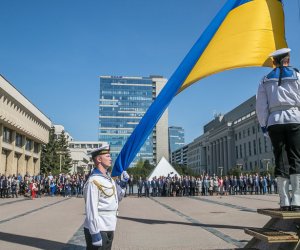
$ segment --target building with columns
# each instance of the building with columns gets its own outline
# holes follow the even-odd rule
[[[28,174],[33,175],[39,173],[40,167],[41,145],[48,143],[49,135],[49,131],[51,127],[51,120],[47,117],[0,74],[0,155],[0,174],[11,175],[20,173],[22,175]]]
[[[255,108],[256,100],[254,96],[249,99],[231,111],[224,115],[217,115],[214,119],[204,126],[204,133],[192,142],[184,147],[188,147],[187,154],[187,166],[191,168],[198,174],[205,172],[211,174],[226,174],[231,168],[238,167],[244,171],[267,170],[270,165],[274,165],[274,158],[271,143],[269,138],[264,137],[257,119]],[[179,153],[181,149],[172,153],[172,158]],[[176,158],[180,159],[178,154]]]

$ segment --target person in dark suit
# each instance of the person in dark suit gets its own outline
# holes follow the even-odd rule
[[[146,179],[144,182],[144,187],[145,197],[149,197],[150,191],[151,182],[147,179],[149,178],[147,176]]]
[[[128,181],[129,191],[129,195],[133,195],[133,190],[134,180],[133,175],[131,175]]]
[[[152,196],[153,197],[157,196],[157,192],[156,181],[156,177],[152,177],[154,178],[151,180]]]
[[[138,182],[137,183],[138,193],[138,197],[142,197],[142,191],[144,184],[144,183],[141,176],[140,175]]]

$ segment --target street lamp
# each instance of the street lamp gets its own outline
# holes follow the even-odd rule
[[[239,163],[235,165],[239,168],[240,172],[241,172],[243,167],[243,164]],[[241,173],[240,173],[240,174],[241,174]]]
[[[220,177],[222,177],[223,169],[223,167],[221,166],[217,167],[220,169]]]
[[[78,168],[78,164],[79,160],[73,160],[73,173],[75,174],[77,172]]]
[[[60,166],[59,164],[60,168],[60,174],[61,172],[62,158],[62,157],[65,152],[63,151],[57,151],[57,155],[58,153],[60,157]]]
[[[269,171],[268,167],[269,168],[270,159],[263,159],[264,162],[266,162],[266,167],[267,173]]]

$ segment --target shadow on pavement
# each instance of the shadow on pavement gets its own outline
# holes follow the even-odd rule
[[[244,230],[245,226],[239,226],[227,225],[209,224],[197,223],[193,223],[174,221],[156,220],[148,219],[136,218],[128,217],[118,216],[119,219],[127,220],[147,224],[174,224],[191,226],[195,226],[213,228],[218,228],[235,229]],[[248,227],[246,228],[250,228],[252,227]]]
[[[0,232],[0,240],[17,244],[29,246],[33,247],[47,250],[60,249],[72,249],[81,250],[86,248],[84,247],[72,244],[63,243],[55,241],[44,239],[31,237],[27,236],[12,234],[8,233]]]

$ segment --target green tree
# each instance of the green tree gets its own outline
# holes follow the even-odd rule
[[[52,126],[49,132],[49,142],[45,145],[42,146],[41,157],[41,165],[40,170],[41,168],[41,173],[46,173],[53,172],[53,170],[55,170],[59,163],[59,156],[57,153],[57,141],[55,135],[55,130]]]
[[[229,175],[237,176],[237,177],[241,175],[241,171],[240,167],[235,167],[231,168],[229,171],[228,169],[227,175],[228,175],[231,176]]]
[[[199,175],[195,173],[192,169],[187,166],[182,164],[174,163],[174,167],[178,173],[178,174],[183,175],[196,176]]]
[[[130,168],[127,170],[128,174],[133,175],[133,176],[135,180],[139,179],[140,175],[144,180],[147,176],[149,176],[151,172],[152,172],[155,167],[154,165],[150,164],[149,160],[147,160],[143,161],[143,159],[139,159],[135,165],[135,166]]]
[[[70,153],[69,147],[68,146],[68,142],[64,132],[63,130],[59,137],[57,141],[57,153],[58,153],[60,158],[59,161],[60,172],[62,172],[67,173],[72,166],[72,159]]]
[[[41,173],[43,173],[47,174],[50,172],[55,175],[60,173],[61,172],[69,172],[69,170],[72,166],[72,160],[70,155],[70,151],[68,147],[68,143],[65,134],[64,130],[57,139],[55,132],[55,128],[51,127],[49,134],[49,142],[45,145],[42,146],[41,159]],[[61,165],[61,170],[60,168]]]

